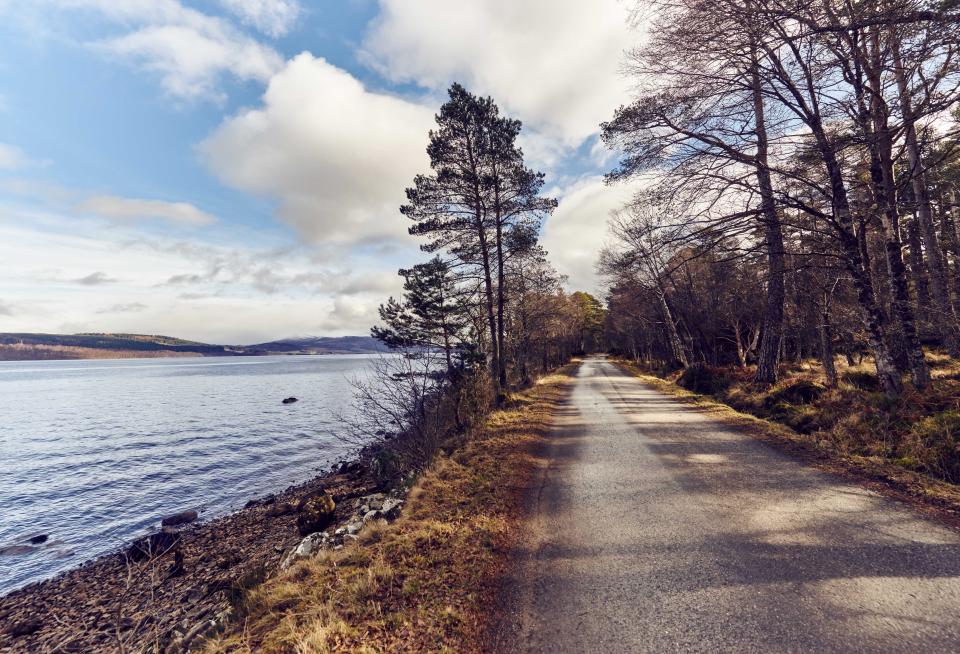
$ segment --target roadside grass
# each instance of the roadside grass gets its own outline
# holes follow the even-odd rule
[[[711,388],[710,394],[691,392],[678,383],[691,383],[677,372],[662,378],[637,363],[622,359],[614,359],[622,367],[657,389],[698,407],[718,420],[826,471],[849,478],[893,498],[913,504],[919,511],[960,528],[960,487],[955,483],[960,469],[960,363],[940,354],[928,354],[934,383],[922,392],[908,386],[903,396],[893,401],[877,390],[879,384],[868,360],[849,367],[837,360],[840,382],[829,389],[818,363],[811,361],[784,367],[782,380],[767,388],[752,383],[752,368],[709,368],[702,374],[712,378],[695,380],[699,388]]]
[[[510,398],[505,407],[490,414],[481,426],[452,445],[412,487],[402,516],[394,524],[370,524],[346,548],[303,561],[248,591],[236,607],[237,618],[226,631],[207,640],[201,649],[209,654],[219,653],[436,652],[465,653],[482,651],[484,631],[493,619],[492,610],[522,516],[525,491],[537,468],[545,464],[537,455],[547,437],[555,408],[562,400],[576,364],[571,364]]]

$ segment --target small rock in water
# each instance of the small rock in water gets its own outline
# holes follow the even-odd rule
[[[48,539],[48,534],[38,534],[33,536],[28,539],[31,544],[37,545],[45,543]]]
[[[194,510],[187,510],[166,517],[162,519],[161,524],[164,527],[178,526],[190,523],[198,519],[198,513]]]
[[[35,548],[25,545],[12,545],[8,546],[0,547],[0,556],[15,556],[25,554],[32,552]]]
[[[291,404],[296,402],[299,400],[295,397],[288,397],[282,400],[283,405],[284,404]]]

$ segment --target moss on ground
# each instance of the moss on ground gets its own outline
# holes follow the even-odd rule
[[[359,534],[359,539],[342,550],[303,561],[249,591],[238,605],[238,617],[228,630],[206,641],[203,646],[207,653],[246,652],[282,653],[371,652],[480,652],[499,585],[506,570],[522,512],[525,488],[542,462],[537,454],[548,436],[552,416],[570,379],[572,366],[540,380],[535,386],[510,398],[507,407],[492,413],[483,424],[425,472],[411,491],[403,515],[393,524],[370,525]]]

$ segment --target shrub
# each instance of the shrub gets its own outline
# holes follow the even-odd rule
[[[877,391],[881,390],[879,379],[876,374],[865,371],[845,371],[841,376],[841,380],[856,388],[867,391]]]
[[[760,415],[785,425],[798,432],[808,434],[817,430],[816,411],[809,406],[798,406],[782,401],[771,405],[767,405]]]
[[[810,404],[818,399],[827,390],[825,386],[807,379],[800,379],[785,386],[769,394],[764,402],[765,408],[770,408],[779,403],[796,404]]]
[[[730,379],[720,370],[701,363],[695,363],[684,370],[677,382],[682,387],[695,393],[708,394],[714,394],[726,390],[730,385]]]
[[[666,379],[674,373],[683,369],[683,365],[674,360],[672,361],[664,362],[656,371],[656,376]]]
[[[955,483],[960,482],[960,411],[946,411],[923,419],[914,424],[901,444],[901,456],[916,463],[919,467]]]
[[[491,403],[489,385],[481,370],[452,377],[436,374],[443,364],[436,352],[428,351],[417,356],[384,356],[371,360],[366,377],[352,381],[355,394],[349,411],[339,416],[340,427],[337,436],[349,444],[364,445],[361,454],[381,489],[400,484],[408,475],[425,469],[437,454],[485,414]],[[377,439],[370,442],[372,434]]]

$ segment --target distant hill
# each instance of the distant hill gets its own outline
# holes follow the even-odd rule
[[[123,358],[183,356],[248,356],[270,354],[344,354],[371,353],[385,350],[384,346],[370,336],[322,337],[293,338],[246,346],[215,345],[160,335],[148,335],[117,333],[45,334],[40,333],[0,333],[0,360]]]
[[[379,341],[369,336],[345,336],[341,337],[304,337],[285,339],[270,342],[247,346],[251,350],[279,353],[370,353],[386,351],[388,349]]]

